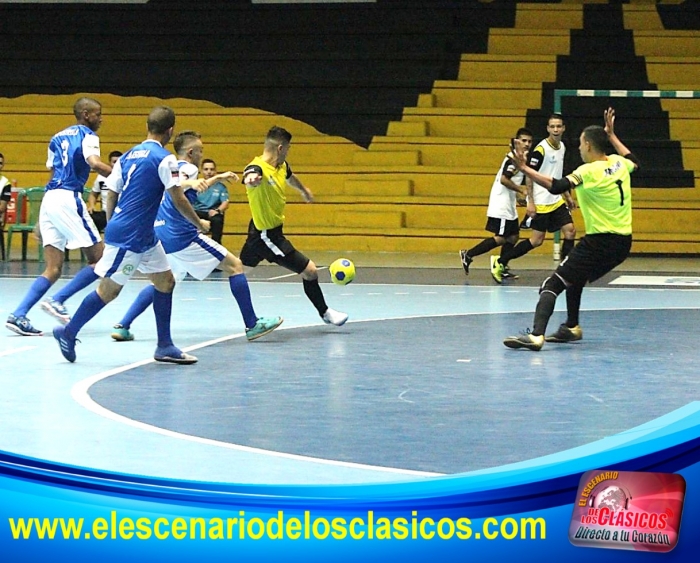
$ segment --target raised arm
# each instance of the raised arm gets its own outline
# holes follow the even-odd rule
[[[573,189],[573,187],[567,178],[557,179],[547,176],[539,172],[528,166],[525,151],[525,145],[520,139],[514,139],[513,160],[517,168],[523,172],[530,179],[544,187],[553,194],[562,194],[568,190]]]
[[[615,112],[614,108],[610,107],[604,112],[605,127],[604,128],[608,136],[610,142],[617,153],[633,162],[635,166],[636,171],[639,167],[639,162],[635,155],[627,148],[617,136],[614,130],[615,116]]]

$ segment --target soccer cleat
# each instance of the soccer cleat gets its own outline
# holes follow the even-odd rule
[[[561,324],[557,331],[545,337],[545,341],[550,342],[562,343],[578,341],[582,339],[582,331],[581,326],[569,327],[564,324]]]
[[[116,324],[113,328],[111,336],[114,340],[119,342],[130,341],[134,341],[134,336],[129,329],[124,327],[120,324]]]
[[[542,335],[535,336],[528,331],[524,331],[519,335],[506,338],[503,342],[506,347],[514,349],[525,348],[534,351],[540,351],[545,341],[544,336]]]
[[[154,357],[155,360],[161,362],[178,364],[187,365],[196,363],[198,360],[196,357],[183,352],[175,346],[171,345],[166,347],[158,347],[155,352]]]
[[[504,266],[500,262],[498,256],[490,256],[490,271],[493,278],[498,284],[502,284]]]
[[[246,329],[246,336],[248,341],[252,341],[264,336],[276,329],[282,324],[284,319],[281,317],[259,317],[254,327]]]
[[[341,326],[346,323],[349,317],[348,314],[336,311],[330,308],[328,308],[322,317],[323,321],[327,324],[331,324],[337,326]]]
[[[53,329],[53,336],[58,342],[61,352],[65,359],[72,363],[76,361],[76,355],[75,348],[76,342],[80,342],[76,338],[69,335],[65,326],[58,326]]]
[[[61,303],[52,299],[48,299],[40,303],[41,308],[48,314],[55,318],[64,325],[68,323],[71,319],[71,318],[66,307]]]
[[[519,275],[512,273],[507,265],[503,265],[502,278],[503,279],[515,280],[519,279]]]
[[[463,268],[465,272],[465,275],[469,276],[469,267],[473,260],[473,258],[472,257],[468,255],[466,250],[460,250],[460,252],[459,253]]]
[[[33,327],[26,316],[17,317],[11,314],[9,315],[5,324],[5,327],[19,335],[26,336],[43,336],[43,332]]]

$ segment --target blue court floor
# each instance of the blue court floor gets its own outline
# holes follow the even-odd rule
[[[466,278],[456,257],[350,256],[358,266],[358,280],[345,288],[333,285],[322,271],[323,289],[330,307],[350,313],[350,321],[343,328],[324,325],[304,295],[299,278],[273,266],[261,266],[248,274],[257,315],[282,315],[286,320],[279,330],[255,342],[246,342],[241,317],[224,278],[184,282],[174,290],[173,333],[176,344],[200,357],[194,366],[161,365],[151,361],[156,339],[152,311],[147,311],[133,326],[135,342],[113,343],[108,333],[147,281],[137,278],[81,332],[75,365],[64,361],[52,336],[21,338],[3,328],[0,338],[0,450],[59,462],[114,471],[184,479],[248,483],[358,483],[385,482],[490,469],[584,446],[644,424],[699,399],[695,328],[700,325],[700,269],[696,260],[634,259],[584,291],[582,321],[584,340],[570,344],[547,344],[540,353],[508,350],[501,339],[531,326],[538,286],[554,265],[548,258],[533,256],[519,260],[521,279],[499,286],[492,281],[481,257]],[[11,313],[40,269],[37,263],[0,263],[0,317]],[[29,315],[35,325],[49,334],[55,322],[37,307]],[[564,318],[563,296],[549,328],[553,331]],[[74,312],[86,290],[67,303]],[[312,256],[319,266],[333,257]],[[67,265],[68,277],[80,265]]]

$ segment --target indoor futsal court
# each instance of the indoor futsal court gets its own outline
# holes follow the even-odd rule
[[[633,258],[583,292],[581,321],[585,339],[571,344],[546,344],[541,352],[506,349],[501,340],[531,326],[539,285],[555,265],[548,256],[526,256],[511,264],[521,279],[498,286],[490,279],[487,256],[478,258],[465,278],[456,252],[450,256],[346,255],[357,264],[357,280],[346,287],[330,284],[327,270],[320,272],[327,304],[351,316],[345,327],[325,326],[305,296],[298,276],[275,266],[260,266],[248,274],[257,315],[282,315],[286,320],[280,329],[253,343],[245,339],[241,316],[224,278],[183,282],[174,293],[172,331],[175,343],[200,359],[193,367],[158,364],[152,360],[156,332],[151,309],[133,323],[134,342],[113,342],[109,332],[147,281],[137,278],[81,332],[75,365],[64,360],[50,332],[56,322],[36,307],[27,315],[46,337],[20,337],[3,328],[0,338],[0,450],[56,462],[111,471],[179,479],[247,483],[341,484],[401,481],[446,474],[492,471],[509,464],[527,465],[545,456],[565,456],[596,449],[598,441],[651,424],[664,425],[664,416],[698,399],[696,326],[700,326],[700,265],[696,259]],[[42,267],[36,262],[4,262],[0,264],[0,315],[7,316]],[[547,332],[552,332],[564,320],[565,299],[561,296]],[[339,256],[308,252],[319,267]],[[90,288],[73,297],[67,304],[72,313]],[[81,266],[75,260],[66,266],[69,276]]]

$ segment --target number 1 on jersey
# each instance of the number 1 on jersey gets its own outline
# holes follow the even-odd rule
[[[616,182],[615,182],[620,192],[620,206],[624,206],[624,196],[622,184],[622,181],[618,179]]]

